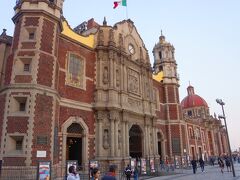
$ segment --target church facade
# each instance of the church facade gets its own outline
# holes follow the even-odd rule
[[[64,166],[68,160],[77,160],[79,165],[86,169],[90,160],[97,160],[103,166],[110,164],[118,164],[124,167],[129,162],[129,158],[153,158],[156,164],[165,159],[173,160],[177,157],[199,158],[201,156],[206,159],[212,156],[217,156],[228,152],[225,130],[219,120],[209,114],[209,108],[204,99],[195,94],[192,86],[188,86],[188,96],[180,102],[179,93],[179,78],[177,72],[177,65],[174,55],[175,51],[174,46],[167,42],[162,34],[153,50],[154,62],[153,68],[151,65],[148,52],[132,20],[124,20],[112,26],[108,25],[105,18],[101,26],[92,19],[81,24],[73,30],[62,16],[62,10],[63,0],[50,1],[46,0],[22,0],[17,2],[13,19],[15,30],[13,37],[7,35],[5,29],[0,37],[0,78],[1,82],[0,95],[0,156],[3,166],[36,166],[39,161],[49,160],[54,165]]]

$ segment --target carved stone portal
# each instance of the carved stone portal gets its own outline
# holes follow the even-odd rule
[[[135,93],[139,94],[139,74],[135,71],[131,69],[129,69],[128,74],[128,88],[129,92]]]

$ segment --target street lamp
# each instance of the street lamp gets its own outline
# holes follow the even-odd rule
[[[220,119],[224,119],[224,120],[226,131],[227,138],[229,151],[230,156],[230,160],[232,167],[233,177],[236,177],[235,172],[234,165],[232,159],[232,154],[230,144],[228,132],[227,126],[225,113],[224,111],[224,107],[225,103],[221,100],[223,99],[216,99],[216,102],[221,105],[222,109],[222,111],[223,115],[219,115],[218,118]]]

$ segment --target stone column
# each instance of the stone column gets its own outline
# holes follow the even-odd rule
[[[110,119],[110,135],[111,133],[110,141],[111,139],[110,146],[111,146],[110,149],[110,153],[111,157],[114,157],[114,133],[115,135],[114,128],[114,119]]]
[[[118,151],[119,153],[118,144],[119,143],[118,140],[119,135],[118,128],[118,124],[119,124],[118,120],[115,120],[114,124],[115,126],[114,130],[115,128],[115,156],[118,157],[119,155],[119,154]]]
[[[127,120],[125,123],[125,133],[126,137],[125,135],[126,141],[126,148],[125,146],[126,150],[126,156],[129,157],[130,156],[129,151],[129,129],[128,125],[129,127]]]
[[[88,152],[87,151],[88,147],[87,149],[88,145],[88,135],[87,137],[85,130],[83,135],[82,142],[83,146],[82,151],[82,164],[86,165],[88,157]]]
[[[213,147],[213,155],[216,156],[217,155],[216,152],[216,147],[214,134],[213,130],[211,130],[211,134]]]
[[[144,142],[145,140],[144,145],[144,151],[146,157],[148,154],[148,138],[147,134],[148,136],[147,129],[147,125],[145,125],[144,130],[145,131],[144,134]]]
[[[123,121],[121,125],[122,125],[122,133],[121,131],[122,135],[122,147],[119,148],[121,148],[122,156],[123,157],[127,156],[126,155],[126,136],[125,125],[125,121]]]
[[[220,131],[219,130],[218,135],[219,142],[220,150],[219,148],[220,154],[223,154],[223,144],[222,143]]]
[[[102,129],[102,119],[98,119],[98,142],[96,144],[98,148],[97,147],[98,151],[98,156],[99,156],[103,155],[101,154],[102,150],[102,142],[103,138]]]
[[[154,150],[154,155],[158,155],[158,147],[157,136],[157,132],[156,127],[153,127],[153,134],[154,142],[153,140]]]

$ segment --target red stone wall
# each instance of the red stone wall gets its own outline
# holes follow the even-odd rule
[[[0,95],[0,146],[1,148],[2,133],[3,127],[4,115],[5,105],[6,99],[6,95],[4,94],[2,95]]]
[[[175,99],[175,95],[174,86],[167,86],[168,99],[168,103],[175,103],[176,102]]]
[[[52,86],[52,82],[54,61],[53,57],[49,55],[41,53],[40,55],[39,62],[38,70],[37,81],[39,84],[51,87]]]
[[[60,38],[59,47],[58,61],[59,61],[60,68],[65,69],[67,68],[67,63],[68,53],[71,52],[78,54],[82,57],[84,57],[86,70],[85,69],[86,81],[86,90],[66,85],[65,84],[65,79],[66,75],[65,72],[61,71],[59,73],[59,85],[58,87],[60,95],[65,98],[87,103],[92,103],[94,100],[94,95],[95,87],[94,82],[88,79],[89,78],[94,80],[95,78],[95,67],[96,61],[95,52],[72,42],[70,42],[62,38]]]
[[[53,42],[54,34],[54,23],[46,19],[44,19],[43,22],[42,37],[40,45],[40,50],[44,51],[50,54],[52,54],[53,46],[54,40]]]
[[[170,119],[173,120],[178,118],[177,115],[177,105],[169,105],[168,104],[169,108]]]
[[[39,24],[39,18],[41,17],[26,17],[24,22],[25,24],[25,26],[38,26]]]
[[[182,140],[183,148],[186,149],[187,149],[187,142],[186,129],[184,125],[181,125],[182,136]]]
[[[71,117],[73,116],[80,117],[82,118],[88,127],[89,128],[89,132],[90,134],[94,134],[94,124],[95,122],[94,117],[94,113],[91,111],[86,111],[78,109],[77,109],[66,107],[61,106],[60,109],[60,114],[59,118],[60,126],[61,127],[63,123]]]
[[[6,65],[5,76],[5,80],[4,85],[9,85],[11,80],[12,69],[13,63],[13,54],[12,54],[7,58]]]
[[[174,138],[180,137],[180,125],[171,125],[171,137]]]
[[[21,49],[35,49],[36,47],[36,42],[22,42],[21,45]]]
[[[11,116],[7,118],[7,133],[27,133],[28,127],[27,129],[28,123],[28,119],[30,118],[26,117],[18,117],[20,116],[16,117]]]
[[[14,81],[15,79],[15,83],[31,83],[32,79],[32,76],[30,75],[16,75]]]
[[[34,117],[33,137],[32,154],[32,165],[36,165],[37,164],[37,160],[47,160],[51,159],[51,145],[50,147],[51,141],[51,133],[53,130],[52,124],[53,110],[53,98],[50,96],[39,94],[37,94],[36,97],[36,101]],[[37,145],[37,141],[36,143],[37,137],[37,136],[42,135],[49,137],[48,138],[48,144],[46,145]],[[36,154],[37,150],[40,150],[47,151],[47,157],[45,158],[36,158]]]
[[[15,50],[16,50],[18,46],[19,42],[19,39],[22,22],[22,19],[20,18],[15,24],[15,30],[13,38],[14,36],[13,41],[12,47],[14,51]]]

